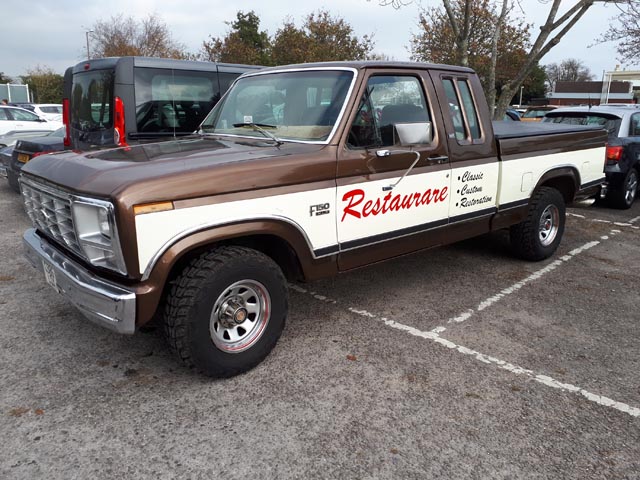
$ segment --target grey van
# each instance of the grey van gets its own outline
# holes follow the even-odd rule
[[[67,69],[64,78],[63,121],[66,127],[65,147],[81,150],[130,145],[138,143],[178,137],[193,133],[207,114],[238,76],[245,72],[261,68],[256,66],[142,57],[112,57],[85,61]]]

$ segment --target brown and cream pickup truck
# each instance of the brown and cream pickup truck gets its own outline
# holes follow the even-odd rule
[[[53,288],[68,298],[88,319],[118,332],[131,334],[154,318],[162,318],[169,345],[185,364],[213,377],[231,376],[252,368],[268,355],[281,335],[288,310],[287,281],[309,281],[508,227],[514,253],[522,258],[537,262],[554,254],[565,229],[565,205],[579,197],[595,194],[604,179],[606,131],[581,127],[492,122],[478,78],[471,69],[440,65],[386,62],[341,62],[276,67],[242,75],[209,114],[194,135],[180,140],[85,153],[64,153],[38,157],[24,167],[20,181],[24,205],[35,227],[24,234],[25,254]]]

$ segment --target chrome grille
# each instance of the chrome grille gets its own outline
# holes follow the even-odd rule
[[[76,253],[82,256],[82,252],[74,228],[70,197],[64,193],[23,179],[21,183],[21,189],[26,211],[34,225],[39,231],[55,240],[62,245],[66,246]]]

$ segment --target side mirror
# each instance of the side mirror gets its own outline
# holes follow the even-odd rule
[[[432,142],[432,127],[431,122],[420,122],[418,123],[398,123],[394,124],[395,143],[403,146],[407,146],[423,144],[428,144]]]

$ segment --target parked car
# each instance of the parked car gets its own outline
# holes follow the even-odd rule
[[[64,150],[64,146],[63,142],[66,128],[62,127],[46,135],[38,137],[34,137],[18,141],[11,151],[11,160],[9,161],[6,169],[7,179],[12,189],[20,194],[20,189],[18,179],[22,166],[28,162],[33,158],[45,154]]]
[[[600,125],[607,129],[609,138],[607,146],[607,159],[605,167],[605,172],[607,179],[606,202],[616,208],[626,209],[631,207],[638,194],[638,179],[640,175],[640,106],[635,106],[606,106],[561,108],[547,113],[543,121],[547,123],[556,123],[576,125]]]
[[[19,107],[7,106],[0,106],[0,134],[4,134],[11,131],[32,130],[43,130],[52,131],[62,127],[61,121],[49,121],[28,110]]]
[[[23,108],[30,111],[35,113],[39,116],[48,120],[62,121],[62,104],[45,104],[23,103],[9,103],[9,105],[18,107]]]
[[[62,104],[33,104],[34,109],[33,111],[39,116],[48,120],[62,122]]]
[[[556,106],[549,105],[547,106],[534,106],[527,108],[521,118],[521,121],[526,122],[538,122],[542,120],[546,113],[557,108]]]
[[[11,147],[15,145],[18,140],[31,138],[33,137],[45,136],[52,132],[49,130],[35,129],[33,130],[11,131],[7,133],[0,136],[0,148],[11,146]]]
[[[518,111],[514,109],[507,109],[504,116],[503,117],[503,121],[521,121],[521,117]]]

